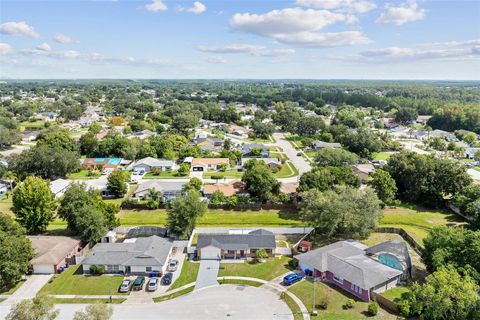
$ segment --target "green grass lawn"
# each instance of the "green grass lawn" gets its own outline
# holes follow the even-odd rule
[[[284,293],[281,294],[281,299],[287,304],[291,311],[293,315],[293,319],[296,320],[302,320],[305,318],[304,317],[300,308],[296,302],[288,295]]]
[[[161,172],[157,174],[150,172],[146,173],[143,177],[143,179],[171,179],[188,178],[188,174],[187,176],[182,176],[178,174],[178,171],[168,171],[164,172]]]
[[[32,122],[28,121],[25,121],[20,123],[20,128],[21,126],[22,131],[28,128],[36,129],[39,130],[44,128],[45,126],[45,121],[36,121]]]
[[[183,264],[180,276],[175,281],[170,287],[168,290],[172,290],[181,287],[185,285],[196,281],[197,276],[200,264],[201,263],[194,263],[187,260],[185,260]]]
[[[11,211],[12,203],[12,198],[10,194],[7,199],[7,196],[3,196],[0,200],[0,212],[3,213],[10,215],[13,215],[13,212]]]
[[[256,226],[304,226],[305,224],[297,219],[297,215],[295,212],[278,210],[246,210],[242,211],[215,209],[209,209],[203,216],[198,219],[197,224],[198,227],[216,226],[243,226],[247,227]],[[121,225],[129,226],[138,225],[165,225],[167,221],[167,213],[165,209],[159,209],[155,210],[121,210],[118,215]],[[54,223],[59,221],[55,220]],[[62,222],[64,226],[66,224]]]
[[[395,302],[399,300],[402,296],[405,293],[409,292],[409,289],[406,287],[402,286],[398,286],[398,287],[393,288],[386,291],[380,294],[384,297]]]
[[[171,294],[159,297],[153,298],[153,301],[156,303],[168,300],[173,299],[180,296],[184,295],[193,291],[194,289],[193,285],[192,287],[187,288]]]
[[[1,289],[0,287],[0,295],[10,295],[14,293],[24,282],[25,281],[18,281],[16,284],[10,287]]]
[[[102,173],[98,172],[92,173],[92,171],[88,170],[81,170],[78,172],[72,173],[67,177],[70,179],[96,179],[100,177]]]
[[[338,291],[321,282],[315,282],[315,302],[318,315],[315,319],[330,320],[349,320],[369,318],[372,319],[397,319],[396,316],[392,315],[381,309],[379,310],[379,314],[373,318],[366,315],[368,304],[367,302],[356,300],[354,307],[351,309],[343,309],[343,305],[347,302],[348,299],[353,299],[353,296],[351,296],[346,293]],[[313,295],[314,284],[310,281],[304,280],[291,286],[288,290],[295,294],[304,304],[311,314],[314,300],[313,299],[314,293]],[[319,309],[318,307],[321,297],[326,295],[329,297],[329,302],[326,310]]]
[[[276,178],[283,178],[297,176],[298,174],[298,170],[289,160],[287,165],[287,161],[284,165],[283,163],[281,170],[276,173],[275,173],[272,175]],[[289,163],[290,165],[290,166],[288,165]]]
[[[246,280],[227,279],[223,279],[218,281],[220,285],[223,284],[229,284],[242,285],[246,285],[256,287],[263,285],[263,283],[254,281]]]
[[[222,177],[222,179],[225,178],[236,178],[241,179],[243,175],[244,172],[236,169],[232,169],[234,170],[226,170],[225,172],[215,171],[208,171],[203,174],[203,178],[210,178],[213,176]]]
[[[314,158],[317,152],[318,151],[313,151],[313,150],[311,151],[307,151],[306,154],[308,157],[313,158]]]
[[[107,298],[54,298],[54,303],[57,304],[120,304],[127,300],[125,299],[115,298],[111,300]]]
[[[62,274],[58,275],[50,282],[45,285],[40,291],[40,293],[52,295],[60,295],[64,294],[75,295],[116,295],[123,294],[118,292],[119,287],[123,280],[123,276],[84,276],[82,273],[82,269],[81,265],[75,265],[68,268]]]
[[[270,280],[287,272],[291,271],[288,267],[288,261],[292,258],[284,256],[277,258],[271,258],[267,259],[265,263],[259,263],[252,261],[246,261],[243,263],[223,263],[219,266],[221,268],[219,272],[218,277],[229,276],[235,276],[252,277],[266,280]]]
[[[395,153],[396,152],[376,152],[372,154],[373,161],[374,160],[388,160],[389,157]]]
[[[395,208],[387,208],[383,211],[385,216],[381,219],[380,226],[383,227],[397,227],[402,228],[420,244],[423,244],[423,240],[427,235],[430,229],[436,226],[443,225],[456,225],[464,222],[459,216],[445,210],[433,210],[420,207],[420,206],[403,205]]]

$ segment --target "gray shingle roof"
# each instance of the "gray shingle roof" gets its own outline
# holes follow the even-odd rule
[[[329,271],[364,289],[369,289],[401,275],[403,272],[384,265],[368,256],[365,251],[367,247],[355,241],[340,241],[330,245],[296,256],[299,261],[322,272]]]
[[[197,244],[197,249],[201,249],[208,246],[212,246],[220,248],[224,250],[242,250],[246,249],[269,248],[276,248],[275,237],[270,231],[259,229],[253,231],[248,234],[199,234]]]
[[[82,264],[91,265],[113,265],[136,266],[151,266],[164,265],[172,247],[172,241],[169,239],[156,236],[149,236],[151,237],[137,238],[135,242],[113,243],[99,243],[93,248],[91,254],[86,257],[82,262]]]

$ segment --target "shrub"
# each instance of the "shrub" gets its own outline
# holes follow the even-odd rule
[[[256,258],[259,259],[264,259],[268,257],[268,255],[265,249],[261,248],[256,251]]]
[[[379,310],[379,306],[377,302],[376,301],[372,301],[368,306],[368,312],[371,316],[375,316],[377,315]]]
[[[410,315],[410,305],[408,300],[402,300],[396,304],[396,306],[400,314],[401,315],[405,317],[411,316]]]
[[[150,210],[158,209],[160,205],[160,202],[155,200],[150,199],[150,201],[149,199],[145,205],[146,208]]]
[[[299,264],[297,259],[292,259],[288,261],[288,265],[290,269],[295,270],[298,268],[298,264]]]
[[[94,265],[90,266],[90,273],[94,275],[101,275],[105,273],[105,267],[102,265]]]
[[[352,299],[348,299],[344,305],[343,304],[343,309],[352,309],[354,307],[355,303],[356,302]]]
[[[212,174],[211,177],[211,179],[216,180],[220,180],[224,178],[224,176],[220,174]]]

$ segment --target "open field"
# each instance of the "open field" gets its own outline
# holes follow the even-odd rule
[[[341,289],[331,287],[326,284],[319,282],[315,282],[315,303],[318,314],[317,319],[328,320],[349,320],[370,318],[371,319],[393,319],[397,319],[397,317],[388,313],[383,309],[379,309],[379,313],[376,317],[371,317],[366,314],[368,303],[356,299],[347,293],[337,291]],[[300,298],[310,313],[312,312],[313,302],[314,304],[313,295],[314,285],[312,281],[305,280],[292,285],[288,290],[295,294],[299,298]],[[324,295],[328,296],[329,301],[326,311],[317,307]],[[351,309],[344,309],[343,306],[347,301],[349,299],[353,299],[356,301],[354,307]]]
[[[230,276],[235,276],[252,277],[266,280],[270,280],[287,272],[291,271],[288,267],[288,261],[292,258],[284,256],[277,258],[270,258],[266,260],[266,262],[261,263],[253,261],[246,261],[243,263],[224,263],[220,264],[220,270],[217,277]]]
[[[51,295],[60,295],[64,294],[73,295],[116,295],[123,294],[118,292],[119,287],[123,280],[123,276],[109,276],[105,275],[101,276],[84,276],[82,273],[82,269],[81,265],[75,265],[68,268],[61,274],[54,277],[52,281],[48,283],[38,292]]]

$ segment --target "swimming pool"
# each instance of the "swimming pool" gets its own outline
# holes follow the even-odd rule
[[[403,267],[399,260],[395,257],[391,255],[387,254],[381,254],[383,255],[379,255],[378,259],[380,263],[398,270],[403,271]]]
[[[116,165],[120,164],[121,160],[121,158],[110,158],[108,162],[109,164]]]

